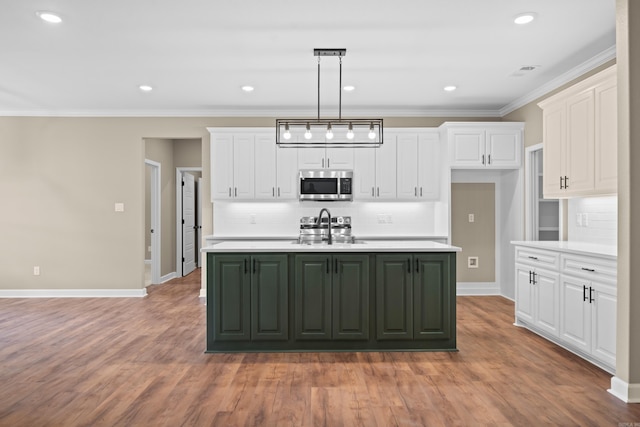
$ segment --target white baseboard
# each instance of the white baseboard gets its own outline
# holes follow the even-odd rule
[[[460,296],[501,296],[501,291],[500,286],[494,282],[458,282],[456,286],[456,294]]]
[[[611,388],[607,391],[621,400],[627,403],[640,403],[640,384],[630,384],[623,380],[615,376],[611,378]]]
[[[164,283],[177,277],[178,277],[177,273],[176,272],[172,272],[160,277],[160,284]]]
[[[0,298],[94,298],[111,297],[115,298],[134,297],[143,297],[147,295],[146,288],[140,289],[27,289],[5,290],[0,290]]]

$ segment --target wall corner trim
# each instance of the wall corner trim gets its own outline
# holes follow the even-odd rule
[[[610,393],[616,397],[624,402],[629,403],[640,403],[640,384],[630,384],[623,380],[615,376],[611,378],[611,388],[607,390]]]

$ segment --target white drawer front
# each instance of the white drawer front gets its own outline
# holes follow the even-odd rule
[[[600,258],[593,256],[585,256],[569,254],[562,254],[561,259],[562,273],[567,274],[599,282],[616,282],[617,278],[617,262],[613,260]]]
[[[516,255],[515,253],[516,262],[520,262],[535,266],[556,270],[560,267],[560,255],[558,252],[541,250],[539,249],[534,249],[527,247],[516,247]]]

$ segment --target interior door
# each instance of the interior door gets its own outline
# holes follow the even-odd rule
[[[183,173],[182,200],[182,234],[183,238],[182,253],[182,275],[185,276],[195,270],[196,264],[195,253],[196,255],[195,240],[196,231],[195,226],[195,177],[188,173]]]

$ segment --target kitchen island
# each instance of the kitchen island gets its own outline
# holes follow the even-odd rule
[[[201,249],[206,253],[207,271],[207,352],[284,351],[456,351],[456,254],[461,248],[424,240],[369,240],[340,244],[300,244],[295,241],[260,241],[225,241]]]

